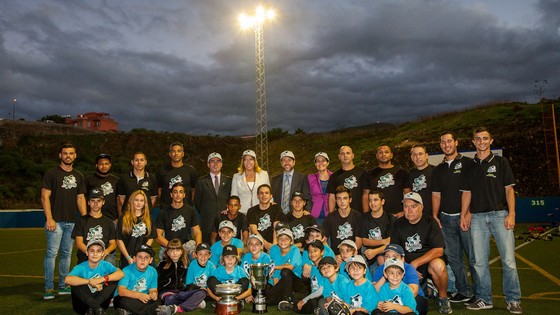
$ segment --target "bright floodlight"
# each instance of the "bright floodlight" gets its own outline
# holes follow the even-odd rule
[[[248,15],[244,13],[240,14],[238,19],[242,29],[246,29],[252,27],[253,27],[257,24],[263,23],[266,20],[272,20],[275,16],[275,11],[272,9],[266,9],[260,5],[255,11],[255,15]]]

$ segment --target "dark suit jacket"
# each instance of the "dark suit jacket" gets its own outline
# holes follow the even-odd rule
[[[312,207],[312,201],[310,192],[309,185],[306,174],[300,172],[294,171],[292,181],[290,192],[290,198],[293,193],[297,191],[302,193],[306,201],[306,205],[304,209],[309,211]],[[271,184],[273,197],[275,202],[281,206],[282,200],[283,183],[284,171],[278,175],[272,178]]]
[[[227,209],[227,201],[230,195],[232,182],[232,178],[222,173],[220,177],[220,188],[217,196],[213,184],[213,177],[207,174],[199,178],[196,184],[194,200],[194,205],[200,217],[200,225],[202,233],[203,241],[210,243],[210,237],[214,221],[217,213]]]

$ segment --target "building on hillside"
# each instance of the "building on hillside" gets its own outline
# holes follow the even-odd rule
[[[73,126],[92,130],[101,131],[118,131],[118,122],[112,119],[108,113],[100,112],[88,112],[90,113],[80,114],[74,119],[69,118],[71,117],[66,118],[67,122]]]

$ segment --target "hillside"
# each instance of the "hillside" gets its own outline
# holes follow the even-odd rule
[[[460,112],[443,114],[395,126],[388,124],[373,124],[324,133],[290,135],[270,142],[269,173],[273,176],[281,171],[277,158],[282,150],[292,150],[297,157],[296,169],[307,173],[314,172],[313,157],[317,151],[327,151],[332,161],[329,169],[334,170],[339,167],[337,156],[338,148],[343,145],[351,145],[356,155],[356,163],[368,168],[375,166],[375,148],[383,143],[391,146],[395,154],[395,163],[407,168],[412,166],[409,156],[410,146],[419,142],[426,144],[429,152],[439,153],[439,134],[446,129],[458,133],[461,150],[475,150],[470,140],[472,128],[483,125],[492,131],[495,139],[494,146],[503,148],[505,157],[509,159],[518,182],[517,191],[520,196],[542,196],[558,194],[558,185],[549,181],[542,125],[541,104],[509,103],[483,106]],[[113,173],[118,174],[128,171],[131,155],[136,151],[144,151],[148,157],[148,170],[154,172],[158,166],[168,161],[166,152],[170,143],[178,141],[184,142],[189,163],[193,164],[202,176],[206,171],[206,156],[213,151],[219,151],[224,158],[224,172],[230,174],[234,173],[240,161],[240,153],[247,148],[254,148],[254,140],[248,140],[237,137],[195,136],[179,133],[146,131],[141,129],[126,133],[94,133],[71,127],[51,124],[12,122],[0,121],[0,162],[2,166],[0,173],[0,209],[13,208],[36,207],[40,205],[39,194],[42,174],[57,163],[57,148],[63,141],[72,141],[78,148],[77,169],[86,174],[94,172],[94,158],[101,152],[113,155]]]

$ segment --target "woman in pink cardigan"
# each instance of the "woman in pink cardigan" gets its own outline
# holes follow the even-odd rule
[[[329,199],[327,191],[327,187],[328,181],[332,173],[328,168],[329,162],[330,161],[326,152],[318,152],[315,156],[314,161],[317,171],[318,172],[308,175],[308,179],[312,200],[313,207],[312,205],[311,215],[316,218],[322,220],[328,215],[328,201]]]

